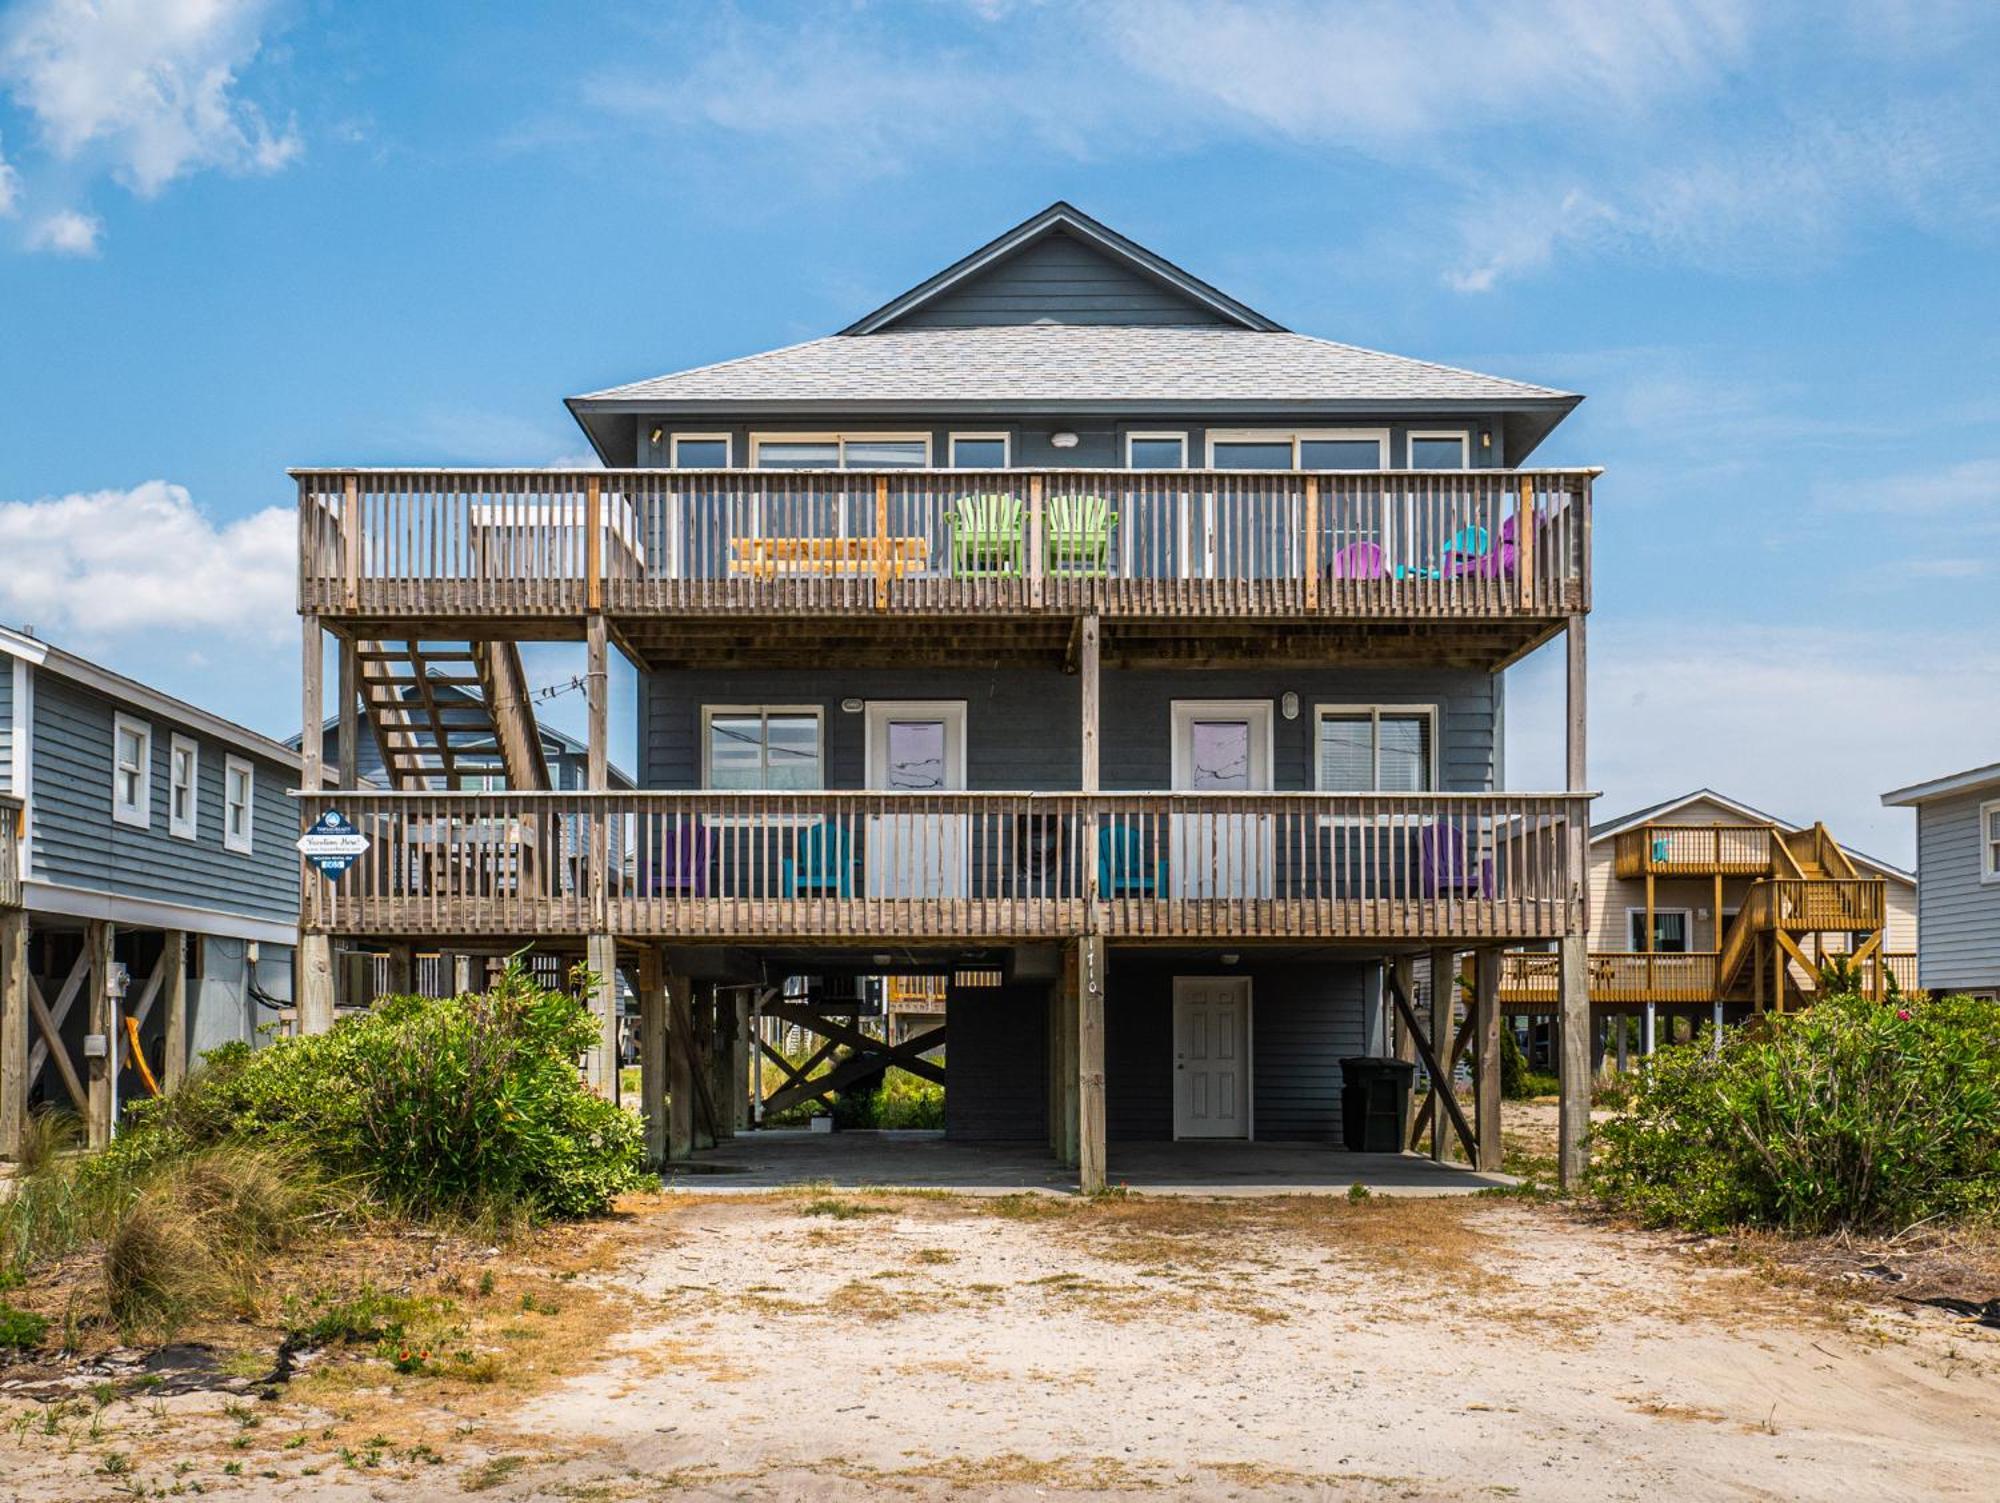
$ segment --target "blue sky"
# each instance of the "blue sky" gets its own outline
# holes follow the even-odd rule
[[[1610,812],[1706,782],[1791,818],[1823,817],[1864,849],[1909,860],[1908,814],[1876,807],[1880,790],[2000,755],[2000,90],[2000,11],[1954,3],[1222,3],[483,6],[185,0],[17,0],[0,18],[0,617],[277,734],[297,722],[290,463],[554,463],[586,452],[561,396],[828,332],[1060,196],[1299,330],[1583,391],[1590,398],[1536,459],[1599,466],[1591,772]],[[1508,781],[1520,788],[1559,780],[1557,663],[1547,652],[1511,674]],[[572,663],[545,651],[533,671],[564,680]]]

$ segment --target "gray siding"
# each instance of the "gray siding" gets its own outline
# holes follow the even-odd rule
[[[1232,322],[1062,231],[1036,241],[894,321],[895,328],[964,327],[1037,323],[1137,325],[1217,325]]]
[[[967,782],[973,790],[1056,790],[1076,788],[1080,769],[1079,681],[1058,671],[782,671],[653,673],[642,677],[640,783],[646,787],[690,789],[701,787],[700,717],[703,704],[817,704],[824,710],[828,787],[864,786],[864,715],[842,712],[840,699],[961,699],[967,702]],[[1289,689],[1302,700],[1298,720],[1273,719],[1273,772],[1279,792],[1312,789],[1315,704],[1434,703],[1440,706],[1440,784],[1449,791],[1480,791],[1495,784],[1499,678],[1472,670],[1287,670],[1257,672],[1106,672],[1103,679],[1102,778],[1106,790],[1164,790],[1171,782],[1171,702],[1178,698],[1278,699]]]
[[[43,882],[284,922],[296,922],[298,911],[296,821],[288,794],[296,775],[279,762],[250,758],[255,771],[252,853],[229,852],[223,844],[224,759],[233,749],[190,728],[145,711],[127,711],[152,726],[151,824],[144,830],[112,819],[113,700],[44,670],[36,674],[34,702],[32,876]],[[168,834],[169,763],[171,735],[190,735],[199,745],[197,839],[184,841]]]
[[[1918,933],[1920,986],[1930,990],[2000,990],[2000,882],[1981,881],[1978,817],[1980,802],[2000,796],[2000,791],[1990,787],[1926,803],[1918,809]]]
[[[1363,1052],[1365,966],[1308,959],[1234,968],[1227,973],[1251,977],[1253,1134],[1258,1141],[1337,1141],[1340,1133],[1340,1058]],[[1175,969],[1191,974],[1215,974],[1215,967],[1113,952],[1109,960],[1106,993],[1106,1134],[1113,1139],[1168,1139],[1173,1132],[1172,979]]]
[[[870,419],[842,413],[735,423],[727,419],[647,418],[637,424],[635,462],[642,467],[666,467],[670,462],[673,434],[730,434],[732,463],[740,468],[749,466],[751,434],[854,432],[930,433],[933,464],[948,467],[950,432],[1008,432],[1016,468],[1123,468],[1126,433],[1186,433],[1190,466],[1200,469],[1206,462],[1208,424],[1187,418],[1133,418],[1128,416],[1072,414],[1057,418],[1001,414],[985,417],[942,418],[911,416]],[[1390,468],[1407,465],[1409,431],[1442,432],[1464,429],[1470,436],[1468,454],[1475,469],[1505,464],[1502,422],[1495,416],[1416,417],[1390,409],[1375,415],[1347,412],[1316,417],[1299,413],[1231,416],[1212,425],[1227,429],[1388,428]],[[1058,430],[1077,434],[1076,447],[1057,450],[1050,439]],[[656,426],[663,432],[658,445],[649,436]],[[1491,445],[1481,448],[1481,432],[1491,434]]]
[[[949,1031],[945,1120],[947,1137],[968,1141],[1027,1141],[1047,1138],[1047,1032],[1050,988],[1045,984],[1022,983],[998,988],[953,988],[948,995],[946,1020]]]
[[[15,660],[8,654],[0,653],[0,793],[11,792],[12,764],[12,752],[14,740],[13,676]]]

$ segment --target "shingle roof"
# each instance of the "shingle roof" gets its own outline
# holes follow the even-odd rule
[[[1575,401],[1571,393],[1291,333],[1226,328],[1031,324],[994,327],[891,330],[860,336],[835,336],[587,394],[573,403],[911,402],[1097,403],[1102,402],[1472,402]]]

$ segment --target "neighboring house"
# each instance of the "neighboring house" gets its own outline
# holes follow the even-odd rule
[[[1756,1010],[1783,1010],[1812,1000],[1821,960],[1848,954],[1872,990],[1883,962],[1900,988],[1916,987],[1916,879],[1906,871],[1840,845],[1819,825],[1799,826],[1713,790],[1700,789],[1593,826],[1590,850],[1590,990],[1600,1034],[1606,1017],[1639,1015],[1651,1026],[1658,1012],[1697,1019],[1732,1019]],[[1546,1012],[1555,998],[1554,957],[1520,954],[1510,957],[1503,995],[1513,1014]]]
[[[1918,974],[1922,988],[2000,1000],[2000,762],[1899,789],[1883,795],[1884,805],[1917,810],[1918,900],[1921,928],[1918,944]]]
[[[676,1154],[740,1116],[745,1030],[709,999],[765,986],[764,1017],[806,1016],[786,977],[999,975],[1000,985],[946,985],[951,1136],[1048,1140],[1090,1187],[1103,1184],[1108,1139],[1337,1139],[1342,1056],[1389,1051],[1388,1014],[1420,1054],[1451,1033],[1449,992],[1427,1017],[1411,1009],[1415,965],[1472,966],[1481,1120],[1452,1126],[1496,1164],[1500,948],[1557,941],[1582,965],[1584,612],[1588,611],[1590,470],[1528,468],[1536,448],[1581,398],[1561,391],[1299,335],[1067,205],[1055,205],[832,336],[569,399],[604,471],[300,470],[307,718],[323,717],[322,631],[341,643],[335,763],[352,767],[364,718],[402,746],[405,793],[325,795],[397,860],[368,861],[304,894],[309,977],[332,947],[426,941],[584,950],[598,972],[629,966],[644,1008],[674,1014],[672,1062],[648,1055],[647,1109],[657,1132],[662,1071],[715,1067],[709,1089],[677,1091],[659,1148]],[[616,792],[601,769],[566,801],[596,832],[583,860],[549,861],[541,793],[458,793],[437,754],[443,722],[376,688],[386,666],[437,663],[496,703],[496,736],[525,708],[504,655],[529,638],[586,642],[596,767],[603,767],[609,650],[638,669],[637,792]],[[1558,637],[1567,651],[1568,788],[1539,794],[1501,788],[1504,668]],[[1587,1068],[1565,1071],[1571,1144],[1579,1143]],[[323,1027],[333,1000],[316,989],[300,1010]],[[507,789],[538,787],[516,753]],[[610,1032],[591,1069],[608,1084]],[[1581,984],[1566,993],[1582,1038]]]
[[[0,628],[0,848],[0,873],[11,864],[19,883],[0,882],[0,1158],[17,1152],[23,1111],[44,1105],[76,1112],[99,1142],[112,1130],[117,1103],[147,1089],[123,1018],[137,1019],[141,1058],[161,1085],[180,1079],[191,1060],[224,1041],[248,1040],[290,1004],[299,892],[294,800],[301,764],[298,754],[271,740],[18,631]]]
[[[535,725],[552,791],[575,791],[587,787],[588,750],[584,743],[539,721]],[[454,785],[465,791],[506,788],[508,783],[489,727],[475,734],[455,739],[454,746],[466,768],[455,773]],[[358,754],[354,785],[385,789],[392,786],[370,720],[359,722],[357,740]],[[324,763],[331,770],[339,767],[339,716],[326,718],[321,731]],[[430,693],[436,701],[476,706],[479,700],[466,690],[448,686],[433,686]],[[630,776],[615,765],[606,768],[609,787],[626,790],[635,786]],[[296,734],[285,743],[296,751],[300,739]],[[421,698],[413,688],[403,691],[407,699]]]

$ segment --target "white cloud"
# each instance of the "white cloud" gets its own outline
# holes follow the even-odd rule
[[[20,192],[19,173],[9,164],[4,155],[0,152],[0,218],[10,217],[17,212]]]
[[[1466,139],[1529,114],[1568,120],[1587,114],[1596,124],[1644,110],[1661,98],[1701,86],[1746,54],[1749,26],[1735,0],[1689,0],[1603,5],[1600,0],[1549,0],[1539,5],[1489,5],[1476,0],[1366,0],[1339,6],[1223,0],[1121,0],[1105,13],[1115,50],[1146,74],[1281,134],[1312,142],[1372,143],[1440,136]]]
[[[296,158],[303,147],[295,127],[272,128],[255,104],[238,96],[238,75],[258,54],[265,0],[31,0],[16,12],[0,40],[0,78],[17,104],[35,119],[44,146],[64,161],[98,153],[120,180],[142,196],[153,196],[180,176],[209,167],[236,172],[274,172]]]
[[[1911,517],[1952,520],[1961,512],[1981,511],[1990,516],[2000,499],[2000,459],[1979,459],[1873,478],[1826,482],[1815,487],[1814,496],[1823,504],[1842,509],[1893,513]]]
[[[185,487],[154,479],[127,490],[107,490],[0,504],[0,554],[9,562],[0,575],[0,619],[99,639],[138,638],[161,631],[201,630],[247,640],[276,641],[289,636],[295,624],[297,524],[292,510],[274,507],[233,521],[218,522],[196,506]]]
[[[1599,820],[1705,784],[1795,822],[1824,819],[1838,837],[1884,859],[1911,865],[1914,834],[1906,811],[1882,809],[1878,795],[1937,769],[1992,760],[1993,726],[2000,721],[2000,645],[1970,631],[1954,636],[1863,625],[1840,629],[1760,625],[1747,621],[1709,628],[1665,619],[1594,627],[1590,635],[1589,780],[1603,795],[1594,814]],[[1544,651],[1509,675],[1508,780],[1516,788],[1560,786],[1563,762],[1560,651]]]
[[[102,224],[96,217],[72,210],[59,210],[43,217],[30,229],[26,243],[30,249],[77,257],[92,257],[98,253]]]

